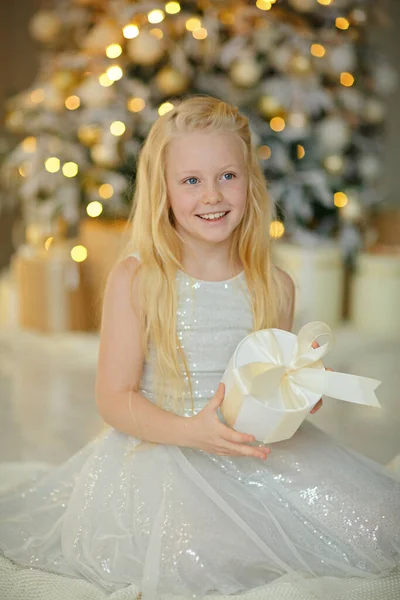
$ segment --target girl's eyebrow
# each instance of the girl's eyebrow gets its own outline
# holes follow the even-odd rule
[[[190,170],[187,170],[180,172],[177,173],[178,176],[183,177],[197,174],[200,172],[196,170],[198,169],[194,169]],[[225,171],[231,169],[238,169],[238,166],[233,164],[229,164],[216,169],[220,172]]]

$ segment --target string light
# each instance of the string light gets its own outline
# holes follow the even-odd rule
[[[198,40],[202,40],[206,38],[208,34],[207,29],[203,28],[205,27],[200,27],[192,32],[193,37]]]
[[[316,57],[321,58],[326,55],[326,50],[324,46],[320,44],[312,44],[310,51],[312,55]]]
[[[159,108],[158,109],[158,114],[161,116],[172,110],[174,107],[174,105],[173,104],[169,102],[164,102],[166,103],[161,104]]]
[[[168,14],[176,14],[180,12],[181,8],[179,2],[172,1],[165,3],[165,9]]]
[[[101,203],[98,201],[91,201],[86,207],[86,211],[89,217],[95,218],[99,216],[103,211],[103,207]]]
[[[298,144],[297,147],[297,158],[300,160],[304,158],[305,154],[305,148],[300,144]]]
[[[153,24],[157,24],[163,21],[165,17],[165,13],[161,10],[160,9],[156,9],[151,11],[148,13],[148,19],[149,23]]]
[[[113,196],[114,192],[113,186],[111,184],[105,183],[99,187],[99,194],[101,198],[105,199],[109,199]]]
[[[162,39],[164,35],[163,31],[159,28],[152,28],[150,31],[151,34],[158,39]]]
[[[117,65],[112,65],[107,69],[106,73],[108,77],[111,81],[116,81],[122,78],[123,74],[122,68]]]
[[[30,136],[28,137],[27,137],[23,140],[22,145],[23,150],[27,153],[34,153],[37,147],[37,141],[35,137],[34,136]]]
[[[32,103],[37,104],[43,102],[45,98],[45,94],[43,89],[39,88],[37,89],[32,91],[30,95],[30,100],[31,98]]]
[[[271,9],[272,8],[272,4],[270,0],[257,0],[256,3],[257,8],[261,9],[259,10],[267,11]]]
[[[186,22],[185,26],[188,31],[192,32],[196,30],[196,29],[200,29],[202,25],[200,19],[193,17],[194,18],[189,18]]]
[[[119,44],[115,43],[108,46],[107,46],[106,50],[106,54],[108,58],[113,59],[118,58],[122,53],[122,48]]]
[[[349,22],[346,18],[342,17],[337,17],[335,23],[337,28],[342,30],[346,30],[350,27],[350,23]]]
[[[112,85],[113,85],[114,81],[110,79],[107,73],[104,73],[99,76],[99,80],[100,84],[104,87],[108,87]]]
[[[75,95],[73,95],[68,97],[65,101],[65,105],[68,110],[75,110],[79,107],[81,102],[79,97]]]
[[[282,222],[278,221],[272,221],[270,225],[270,233],[271,237],[277,239],[282,237],[285,231],[285,228]]]
[[[328,6],[333,3],[333,0],[318,0],[316,1],[322,5],[327,6]]]
[[[132,97],[128,102],[128,110],[135,113],[139,112],[145,108],[145,102],[142,98],[136,97]]]
[[[78,166],[75,162],[71,161],[71,162],[64,163],[62,167],[62,171],[64,176],[70,178],[75,177],[78,173]]]
[[[271,119],[270,124],[271,129],[276,132],[279,132],[284,130],[286,126],[285,120],[281,117],[275,117]]]
[[[121,136],[126,130],[126,125],[121,121],[114,121],[110,126],[110,131],[112,135],[117,136]]]
[[[55,173],[59,171],[60,167],[60,160],[56,157],[49,157],[45,162],[45,168],[48,172],[53,173]]]
[[[48,252],[54,240],[54,237],[52,236],[48,238],[47,238],[45,242],[44,241],[45,250]]]
[[[354,76],[350,73],[346,72],[342,72],[340,76],[340,81],[342,85],[346,87],[350,87],[354,84],[355,80]]]
[[[77,245],[72,248],[70,254],[72,259],[76,262],[83,262],[87,257],[88,253],[86,248],[82,245]]]
[[[123,29],[123,36],[127,39],[132,39],[138,36],[139,34],[139,29],[137,25],[133,24],[127,24]]]
[[[334,195],[334,203],[336,207],[341,208],[342,208],[347,205],[348,201],[348,199],[347,195],[343,192],[336,192]]]
[[[259,147],[257,152],[258,156],[261,160],[268,160],[271,156],[272,152],[270,147],[266,145],[262,145],[264,146]]]

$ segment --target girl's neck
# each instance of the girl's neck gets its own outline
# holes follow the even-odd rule
[[[238,257],[231,266],[228,256],[220,256],[213,254],[206,256],[203,254],[201,257],[197,258],[186,256],[183,257],[182,262],[184,272],[193,278],[205,281],[224,281],[232,278],[239,274],[242,271],[243,267]]]

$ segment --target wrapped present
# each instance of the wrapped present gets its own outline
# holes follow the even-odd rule
[[[49,250],[36,248],[26,245],[21,246],[17,253],[13,258],[12,265],[15,277],[18,300],[18,321],[21,328],[34,330],[46,333],[55,333],[78,330],[90,330],[90,316],[83,278],[81,264],[74,261],[71,257],[70,252],[73,245],[72,240],[52,245]]]
[[[289,332],[277,329],[258,330],[244,338],[237,347],[221,380],[225,385],[225,396],[221,409],[223,415],[228,425],[240,432],[254,435],[258,441],[265,443],[277,442],[290,438],[296,431],[323,394],[337,399],[369,406],[381,407],[374,392],[380,383],[376,380],[358,376],[328,371],[324,367],[322,360],[333,344],[333,337],[329,326],[321,322],[313,322],[304,326],[297,336]],[[313,341],[319,342],[319,347],[313,348]]]

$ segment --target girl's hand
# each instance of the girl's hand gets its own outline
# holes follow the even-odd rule
[[[310,414],[314,414],[322,407],[323,403],[322,397],[313,408],[310,412]],[[318,348],[319,346],[318,342],[316,341],[315,340],[312,344],[313,349],[314,348]],[[328,371],[332,371],[332,369],[328,368],[325,369]]]
[[[220,383],[215,395],[201,411],[195,416],[190,419],[192,426],[193,442],[192,446],[203,450],[210,454],[253,457],[265,459],[270,452],[270,449],[263,446],[259,447],[248,446],[248,444],[255,441],[255,437],[251,435],[240,433],[225,425],[218,419],[217,411],[223,401],[225,392],[225,388],[224,384]]]

